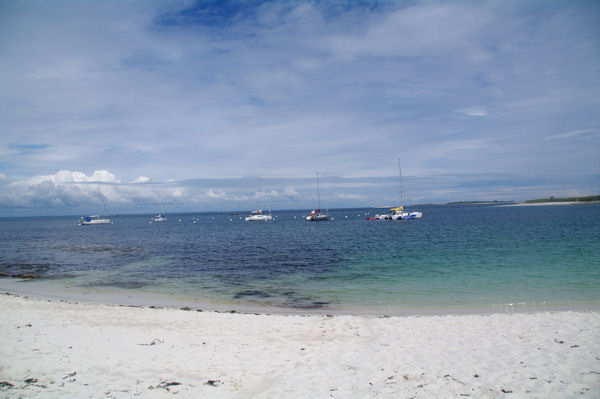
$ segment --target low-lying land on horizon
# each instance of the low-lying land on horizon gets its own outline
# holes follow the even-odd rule
[[[523,204],[541,204],[560,203],[564,204],[577,203],[600,203],[600,195],[592,195],[594,196],[572,197],[563,197],[559,198],[553,197],[545,198],[533,199],[522,201],[495,200],[489,201],[460,201],[447,203],[447,205],[459,205],[474,204],[478,205],[495,204],[503,205],[516,204],[520,205]]]

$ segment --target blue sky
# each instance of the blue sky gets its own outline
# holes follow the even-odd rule
[[[154,212],[160,206],[169,211],[245,210],[260,206],[259,179],[273,209],[308,208],[315,205],[315,172],[321,172],[322,202],[329,207],[378,206],[399,202],[398,161],[401,157],[404,197],[412,203],[440,203],[462,200],[517,200],[548,196],[600,194],[600,3],[596,1],[336,1],[115,1],[99,2],[63,1],[21,2],[0,0],[0,215],[97,213],[99,205],[98,185],[112,212]]]

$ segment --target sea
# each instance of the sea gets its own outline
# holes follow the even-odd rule
[[[167,222],[151,222],[152,215],[111,215],[112,225],[78,226],[79,216],[0,218],[0,292],[68,300],[140,306],[178,307],[187,309],[241,312],[399,315],[595,309],[600,308],[600,205],[502,206],[491,204],[420,206],[423,218],[401,221],[366,219],[387,210],[370,208],[329,210],[332,221],[305,222],[308,210],[273,211],[273,222],[245,222],[243,212],[229,212],[167,214]]]

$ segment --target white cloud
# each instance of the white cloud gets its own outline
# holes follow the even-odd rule
[[[544,141],[567,140],[582,137],[595,137],[600,138],[600,135],[597,129],[578,129],[562,133],[551,135],[544,138]]]
[[[94,171],[92,175],[88,176],[81,172],[75,171],[62,170],[52,175],[45,175],[35,176],[27,180],[33,185],[42,183],[46,181],[56,183],[120,183],[120,181],[111,173],[105,170],[100,170]]]
[[[329,43],[334,54],[343,59],[348,60],[363,56],[400,57],[435,56],[446,55],[478,46],[478,34],[491,18],[487,10],[480,7],[464,7],[458,4],[440,5],[426,5],[418,4],[413,6],[400,9],[378,15],[373,14],[366,24],[362,23],[348,33],[331,37]]]
[[[487,116],[488,113],[484,108],[480,107],[471,107],[467,108],[461,109],[454,111],[456,112],[465,114],[469,116],[481,117],[486,116]]]
[[[207,191],[206,196],[207,197],[210,199],[222,199],[226,198],[226,194],[224,191],[220,190],[215,190],[211,189]]]
[[[140,176],[138,177],[131,182],[135,184],[142,183],[148,183],[150,180],[150,178],[146,176]]]

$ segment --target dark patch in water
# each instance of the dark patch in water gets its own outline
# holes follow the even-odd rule
[[[131,246],[110,246],[88,245],[56,245],[52,248],[58,250],[69,251],[82,254],[97,253],[107,252],[110,253],[123,253],[121,254],[138,253],[143,252],[142,248]]]
[[[49,263],[41,264],[18,263],[14,264],[10,264],[0,264],[0,277],[9,277],[16,278],[35,279],[40,278],[47,277],[47,274],[52,267]]]
[[[236,294],[233,298],[235,299],[239,299],[247,297],[269,298],[272,296],[268,293],[264,291],[258,290],[244,290],[246,291],[241,291],[237,293]]]
[[[319,309],[326,308],[329,304],[329,302],[319,301],[312,301],[314,302],[296,303],[288,303],[284,304],[285,307],[289,307],[291,308],[308,310],[315,309]]]
[[[80,286],[83,287],[115,287],[125,289],[138,289],[147,286],[146,283],[131,281],[130,282],[124,281],[121,282],[109,282],[103,283],[97,282],[99,283],[90,283]]]

